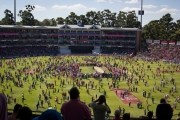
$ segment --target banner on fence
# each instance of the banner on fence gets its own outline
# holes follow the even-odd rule
[[[180,41],[177,41],[176,45],[180,45]]]
[[[174,40],[170,40],[169,43],[169,45],[175,45],[176,43],[176,41]]]
[[[159,44],[160,44],[160,40],[154,40],[154,43]]]
[[[146,43],[152,43],[152,40],[146,40]]]
[[[168,44],[168,41],[166,40],[161,40],[161,44],[165,44],[164,45]]]

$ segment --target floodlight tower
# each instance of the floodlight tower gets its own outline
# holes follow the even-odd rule
[[[138,15],[141,15],[141,20],[140,23],[141,21],[140,26],[141,30],[142,28],[142,15],[144,15],[143,4],[143,0],[141,0],[141,10],[138,11]]]
[[[16,0],[14,0],[14,25],[16,25]]]
[[[141,0],[141,13],[142,13],[143,5],[143,0]],[[143,14],[141,14],[141,30],[142,28],[142,16]]]

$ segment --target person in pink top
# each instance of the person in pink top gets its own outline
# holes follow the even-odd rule
[[[80,94],[79,90],[75,87],[74,87],[72,88],[71,88],[69,92],[70,96],[70,101],[67,102],[62,105],[61,110],[61,114],[63,115],[64,119],[65,120],[91,120],[91,115],[90,110],[84,103],[79,100],[79,94]]]
[[[8,115],[7,110],[7,101],[6,97],[2,94],[0,92],[0,120],[7,120]]]

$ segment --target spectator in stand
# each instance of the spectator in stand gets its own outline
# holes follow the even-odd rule
[[[56,110],[50,109],[48,110],[47,110],[40,115],[40,116],[33,119],[34,120],[63,120],[61,114],[60,116],[60,112],[59,114]]]
[[[130,120],[130,114],[129,113],[125,113],[123,116],[123,120]]]
[[[114,114],[115,116],[116,117],[112,120],[122,120],[120,117],[120,111],[118,110],[116,110]]]
[[[152,120],[153,114],[152,110],[151,112],[150,110],[147,115],[148,116],[140,116],[140,120]]]
[[[150,110],[147,115],[148,118],[145,120],[152,120],[153,114],[152,110],[151,112]]]
[[[17,114],[16,119],[23,120],[32,120],[32,116],[33,118],[32,113],[32,112],[30,108],[29,107],[25,107],[25,106],[21,108],[20,108]]]
[[[79,96],[80,98],[79,94],[80,94],[79,90],[75,87],[71,88],[69,92],[70,96],[70,101],[63,104],[61,108],[61,112],[64,118],[64,120],[90,120],[91,118],[91,114],[89,109],[84,103],[80,101]]]
[[[94,101],[88,105],[93,109],[94,116],[94,120],[105,120],[105,116],[106,112],[109,113],[111,113],[111,111],[109,107],[106,102],[106,99],[104,95],[100,95],[99,98],[100,99],[98,99],[95,101]]]
[[[7,115],[8,117],[7,110],[7,101],[6,97],[2,94],[0,92],[0,120],[7,120]]]
[[[19,110],[22,106],[23,105],[17,104],[14,106],[13,114],[12,114],[8,116],[8,120],[16,120],[16,116]]]
[[[165,99],[163,97],[160,101],[160,104],[157,105],[156,112],[156,116],[158,120],[171,120],[173,113],[172,109],[170,105],[171,104],[167,104]]]

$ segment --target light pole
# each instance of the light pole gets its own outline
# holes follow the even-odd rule
[[[16,25],[16,0],[14,0],[14,25]]]
[[[143,4],[143,0],[141,0],[141,30],[142,28],[142,17],[143,13],[142,15]]]

